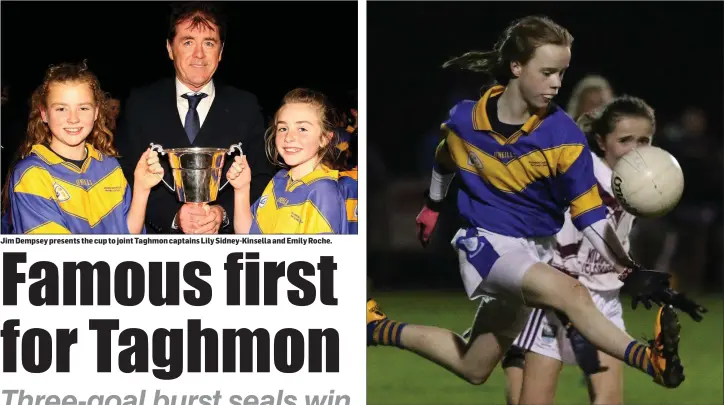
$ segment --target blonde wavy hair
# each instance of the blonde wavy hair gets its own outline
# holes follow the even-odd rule
[[[597,75],[588,75],[579,81],[574,87],[567,105],[566,111],[575,121],[586,111],[581,111],[582,108],[581,103],[583,97],[592,92],[597,91],[604,91],[609,92],[613,97],[613,90],[608,80],[601,76]]]

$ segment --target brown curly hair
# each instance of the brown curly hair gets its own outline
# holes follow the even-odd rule
[[[308,104],[317,108],[320,121],[322,134],[330,137],[329,142],[323,147],[319,151],[317,155],[321,163],[330,168],[335,169],[341,169],[337,160],[336,148],[339,141],[339,137],[335,130],[335,126],[337,115],[336,111],[328,100],[325,95],[315,90],[304,88],[297,88],[287,93],[284,98],[281,105],[274,115],[272,125],[266,130],[265,137],[265,148],[267,157],[272,164],[285,168],[288,168],[281,157],[276,147],[276,129],[278,121],[278,116],[282,108],[287,104],[295,103]]]
[[[109,128],[107,101],[107,95],[102,91],[98,78],[88,68],[86,60],[80,63],[63,63],[58,65],[50,66],[46,72],[42,83],[33,93],[31,100],[31,108],[25,138],[18,150],[16,156],[17,160],[21,160],[29,156],[34,145],[49,145],[52,139],[52,134],[48,126],[42,119],[41,111],[48,109],[47,101],[51,85],[58,83],[84,83],[89,85],[93,93],[94,102],[99,111],[93,129],[84,142],[91,144],[96,150],[105,155],[115,157],[119,155],[113,144],[113,134]],[[8,207],[9,184],[11,183],[12,167],[8,172],[5,184],[3,188],[2,211],[6,211]]]

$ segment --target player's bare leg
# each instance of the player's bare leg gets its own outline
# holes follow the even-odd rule
[[[550,307],[563,312],[587,339],[600,350],[620,359],[652,376],[655,382],[666,387],[677,387],[683,380],[683,370],[678,355],[679,325],[674,311],[667,306],[659,314],[656,334],[656,344],[648,345],[639,343],[617,327],[600,312],[593,302],[587,289],[577,281],[545,264],[535,263],[524,273],[522,283],[522,294],[530,306]],[[529,313],[524,307],[509,304],[500,299],[493,299],[492,304],[480,307],[499,307],[496,316],[483,316],[478,312],[471,337],[468,341],[452,331],[434,327],[408,324],[388,319],[379,309],[374,299],[367,302],[368,345],[391,345],[411,351],[440,365],[473,384],[483,384],[512,343],[519,332]]]
[[[623,403],[623,363],[620,361],[604,353],[600,352],[598,353],[602,368],[607,368],[607,370],[587,377],[589,393],[592,405],[619,405]]]
[[[518,397],[512,399],[509,395],[508,405],[549,404],[555,403],[555,394],[562,367],[562,362],[552,358],[533,352],[527,352],[525,359],[525,369],[511,368],[506,369],[507,386],[518,383],[518,387],[512,387],[512,390],[518,389]],[[618,405],[622,403],[623,373],[623,362],[599,351],[599,358],[601,366],[607,370],[587,377],[589,396],[592,405]],[[513,374],[508,370],[516,370]]]
[[[476,315],[470,338],[466,341],[463,337],[449,330],[430,326],[412,325],[389,320],[380,310],[374,300],[369,300],[367,304],[368,345],[391,345],[413,352],[447,369],[472,384],[484,384],[515,338],[495,332],[507,330],[516,319],[525,319],[527,314],[502,314],[498,311],[496,318],[487,316],[495,305],[482,307]]]
[[[523,370],[523,378],[519,401],[516,405],[528,405],[551,404],[555,403],[555,394],[560,373],[562,366],[562,361],[530,351],[525,354],[525,366]]]
[[[683,371],[678,354],[679,327],[678,320],[672,309],[664,308],[664,316],[660,310],[658,318],[663,320],[657,325],[656,344],[651,346],[639,343],[609,320],[596,307],[587,289],[576,280],[543,263],[536,263],[524,274],[522,291],[528,305],[550,307],[563,312],[575,326],[592,344],[605,353],[645,372],[653,377],[655,382],[666,387],[676,387],[684,380]]]
[[[516,346],[511,346],[505,354],[501,364],[504,371],[505,381],[505,396],[507,405],[516,405],[519,403],[523,380],[523,370],[525,363],[525,350]]]
[[[506,405],[519,405],[520,399],[523,381],[524,369],[517,367],[509,367],[504,370],[506,385],[505,384]]]

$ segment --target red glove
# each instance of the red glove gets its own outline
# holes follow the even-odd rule
[[[438,220],[441,202],[436,202],[429,199],[429,196],[426,196],[426,202],[419,214],[417,215],[416,220],[417,235],[423,247],[426,247],[430,240]]]

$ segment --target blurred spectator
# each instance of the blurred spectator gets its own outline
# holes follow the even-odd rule
[[[357,93],[355,89],[347,94],[351,98],[345,103],[339,103],[337,106],[338,110],[337,113],[336,132],[339,139],[337,147],[339,154],[336,162],[347,170],[350,170],[358,166],[357,151],[358,124],[357,123]]]
[[[575,85],[567,106],[567,113],[575,120],[581,115],[594,110],[612,101],[614,93],[608,81],[601,76],[595,75],[587,75]]]
[[[718,261],[712,256],[720,254],[720,248],[711,245],[712,240],[717,240],[716,232],[721,232],[721,227],[716,225],[721,222],[724,178],[722,176],[722,152],[719,138],[709,133],[706,113],[698,107],[690,106],[683,111],[678,121],[671,123],[665,127],[659,136],[657,145],[671,152],[681,165],[685,178],[685,188],[680,203],[672,213],[662,219],[657,231],[645,232],[648,234],[661,232],[660,226],[664,226],[664,240],[655,264],[659,268],[673,272],[677,282],[683,288],[696,288],[703,285],[707,271]]]
[[[16,138],[12,136],[18,129],[16,123],[20,121],[12,119],[13,114],[10,108],[10,89],[8,85],[2,84],[2,102],[1,106],[3,115],[6,119],[3,119],[3,127],[2,131],[6,136],[0,138],[2,141],[1,157],[2,163],[2,185],[4,188],[8,168],[14,159],[17,146]],[[3,235],[12,233],[11,219],[9,210],[2,210],[1,214],[1,222],[0,231]]]
[[[0,138],[0,142],[2,154],[0,159],[2,163],[2,179],[3,185],[7,175],[8,169],[15,158],[15,155],[20,143],[24,137],[29,109],[29,97],[24,104],[21,98],[17,98],[17,93],[13,92],[10,85],[3,83],[2,88],[2,124]]]
[[[120,113],[121,103],[119,99],[111,97],[109,97],[107,107],[109,111],[109,116],[108,114],[109,119],[108,126],[111,131],[115,133],[117,122],[118,117]]]

